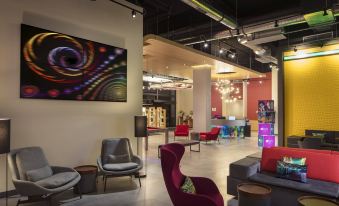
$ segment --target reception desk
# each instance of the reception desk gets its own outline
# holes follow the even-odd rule
[[[232,137],[236,137],[241,138],[245,137],[245,130],[248,126],[246,124],[246,120],[236,120],[218,119],[212,119],[211,122],[212,127],[220,127],[221,129],[221,137],[225,138]]]

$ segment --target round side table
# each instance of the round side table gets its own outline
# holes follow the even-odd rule
[[[299,198],[298,197],[298,202],[299,206],[338,206],[339,204],[339,203],[338,203],[334,201],[323,197],[313,196],[303,196]]]
[[[270,196],[271,192],[271,188],[265,185],[258,184],[254,183],[242,183],[237,186],[238,192],[238,196],[239,206],[250,206],[248,205],[255,206],[270,206],[271,204],[271,198]]]
[[[93,165],[82,165],[84,166],[80,166],[73,168],[81,175],[81,179],[79,183],[80,192],[83,194],[94,192],[96,191],[96,182],[98,171],[98,170],[97,166]],[[74,193],[78,194],[79,192],[77,187],[74,188]]]

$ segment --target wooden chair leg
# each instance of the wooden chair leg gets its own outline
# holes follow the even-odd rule
[[[141,182],[140,175],[138,175],[139,183],[140,189],[141,187]]]

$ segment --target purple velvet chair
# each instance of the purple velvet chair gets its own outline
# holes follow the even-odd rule
[[[223,198],[214,182],[208,178],[200,177],[191,177],[191,178],[196,189],[196,194],[191,194],[180,191],[180,187],[184,181],[186,176],[182,174],[179,167],[180,161],[183,155],[185,150],[184,146],[176,143],[171,143],[173,144],[168,144],[161,147],[161,162],[164,180],[170,197],[174,206],[224,206]]]

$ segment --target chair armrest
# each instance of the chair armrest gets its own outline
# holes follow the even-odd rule
[[[207,178],[203,177],[190,177],[192,180],[195,187],[197,193],[200,194],[220,194],[219,190],[216,185],[213,181]]]
[[[51,166],[51,168],[53,172],[53,174],[55,174],[65,172],[76,172],[74,169],[66,167],[55,166]]]
[[[138,163],[137,164],[141,167],[139,168],[143,168],[143,162],[141,158],[139,156],[133,155],[132,158],[132,162]]]
[[[200,135],[207,135],[209,133],[207,132],[200,132]]]
[[[103,169],[103,167],[101,158],[100,155],[97,159],[97,163],[99,171],[104,172],[106,171]]]
[[[51,193],[49,191],[49,190],[38,185],[33,182],[21,180],[13,179],[13,183],[15,187],[17,192],[22,196],[35,196],[47,194]]]

